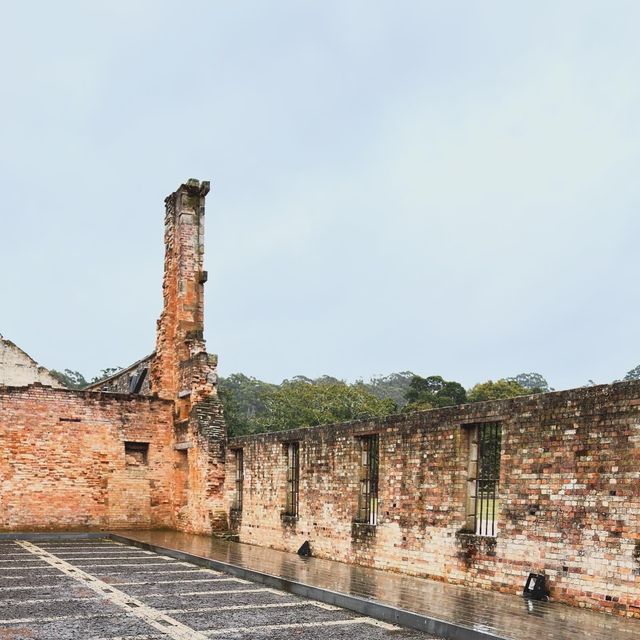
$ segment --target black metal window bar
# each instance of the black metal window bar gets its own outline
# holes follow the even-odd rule
[[[469,481],[467,515],[467,527],[472,530],[476,535],[493,536],[497,535],[497,522],[499,510],[498,497],[498,489],[500,470],[501,430],[499,423],[483,423],[476,425],[472,425],[469,430],[470,441],[469,446]]]
[[[233,508],[238,511],[242,510],[243,502],[244,465],[243,458],[243,449],[235,449],[235,494]]]
[[[379,458],[379,438],[377,434],[361,437],[360,493],[359,493],[358,516],[357,520],[362,523],[373,525],[377,525],[378,503]]]
[[[287,487],[285,515],[294,517],[298,517],[299,505],[299,442],[291,442],[287,444]]]

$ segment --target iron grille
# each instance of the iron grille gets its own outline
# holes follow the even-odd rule
[[[493,536],[497,535],[497,520],[499,511],[498,496],[498,488],[500,472],[501,431],[499,423],[484,423],[473,426],[471,431],[470,462],[470,511],[468,515],[474,531],[477,535]]]
[[[361,439],[360,493],[359,494],[358,517],[359,522],[373,525],[377,525],[378,499],[379,448],[379,438],[377,434],[360,437]]]
[[[287,446],[287,484],[286,507],[285,514],[288,516],[297,517],[299,509],[299,442],[290,442]]]
[[[243,453],[243,449],[235,449],[235,495],[233,508],[236,510],[242,510],[243,502],[243,490],[244,474]]]

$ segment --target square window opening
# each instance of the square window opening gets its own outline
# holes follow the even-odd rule
[[[149,442],[124,442],[125,458],[125,463],[127,467],[132,468],[148,466]]]

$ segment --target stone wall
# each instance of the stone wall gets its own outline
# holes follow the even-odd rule
[[[163,400],[133,396],[53,389],[37,385],[22,388],[0,387],[0,530],[38,530],[170,527],[174,525],[178,498],[174,491],[174,469],[180,457],[174,448],[172,404]]]
[[[143,395],[151,395],[150,376],[150,369],[155,353],[146,357],[119,371],[115,374],[97,383],[87,386],[85,389],[105,392],[126,394],[131,393],[137,393]]]
[[[47,369],[41,366],[26,353],[12,342],[1,337],[0,335],[0,386],[27,386],[36,382],[56,388],[62,388],[65,386],[50,374]]]
[[[552,598],[564,602],[640,616],[640,381],[455,407],[367,421],[258,435],[230,440],[227,455],[226,506],[243,542],[293,551],[308,539],[315,555],[448,581],[521,594],[528,572],[546,573]],[[466,498],[469,484],[470,425],[498,421],[501,431],[500,478],[497,499],[497,536],[479,536],[468,530]],[[377,526],[354,523],[357,514],[362,435],[379,434],[379,497]],[[300,441],[299,517],[283,516],[286,486],[286,442]],[[242,513],[231,510],[235,500],[235,452],[238,447],[243,449],[244,471]]]

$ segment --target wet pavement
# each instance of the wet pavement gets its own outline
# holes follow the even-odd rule
[[[195,640],[211,638],[288,640],[293,638],[350,640],[363,637],[379,640],[427,640],[433,637],[421,632],[408,630],[322,602],[304,598],[221,572],[197,566],[132,546],[104,539],[64,541],[25,540],[0,541],[0,640]]]
[[[170,550],[174,550],[258,573],[276,576],[288,581],[379,603],[424,616],[425,622],[434,621],[435,627],[423,626],[429,629],[450,625],[450,637],[465,638],[464,629],[470,630],[468,637],[491,637],[512,640],[640,640],[640,621],[551,602],[544,603],[489,591],[449,584],[316,558],[301,558],[295,554],[218,539],[169,531],[129,531],[118,533],[126,538]]]

